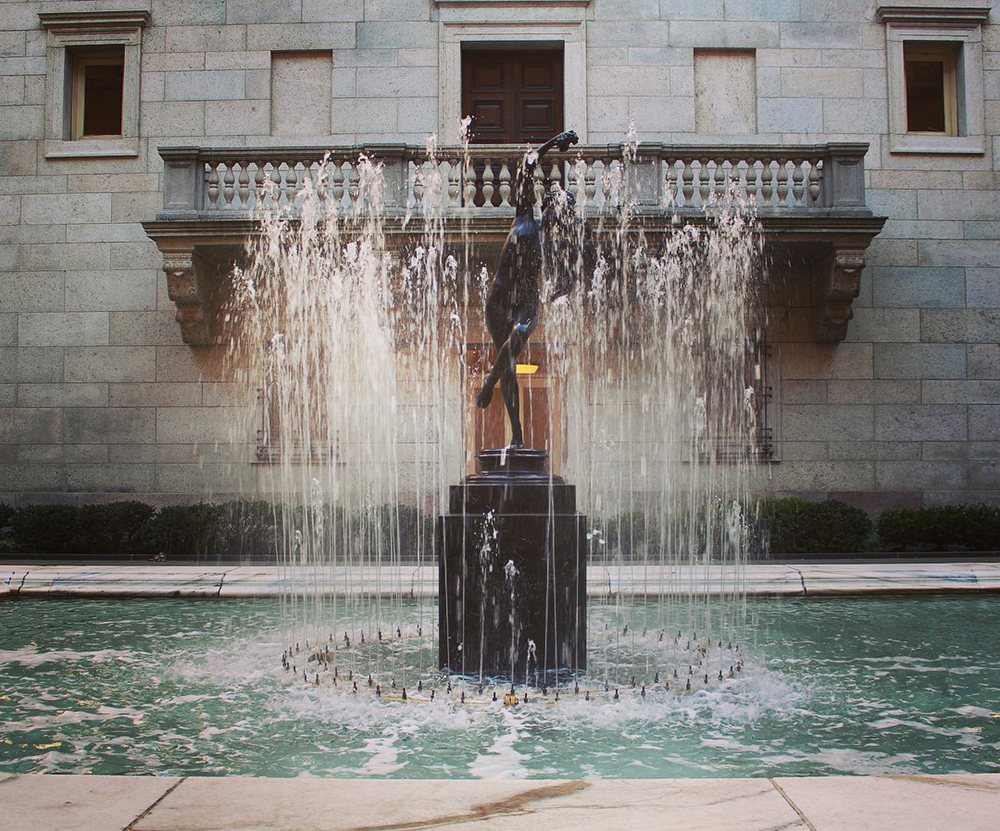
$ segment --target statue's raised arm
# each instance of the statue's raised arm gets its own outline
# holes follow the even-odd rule
[[[534,192],[534,171],[537,163],[552,147],[557,147],[564,152],[572,145],[578,143],[579,139],[576,131],[571,130],[563,132],[549,140],[536,149],[525,154],[518,172],[515,201],[517,216],[533,213],[535,197]]]

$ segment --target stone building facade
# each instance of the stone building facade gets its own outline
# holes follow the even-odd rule
[[[774,456],[769,475],[772,492],[840,497],[868,508],[1000,499],[1000,128],[1000,31],[991,0],[925,2],[858,0],[285,0],[66,0],[0,3],[0,501],[12,503],[143,499],[161,504],[226,494],[232,483],[233,450],[225,446],[233,417],[216,347],[198,334],[197,284],[185,295],[182,280],[197,281],[190,251],[172,248],[169,222],[203,206],[185,204],[201,148],[352,147],[368,144],[422,146],[431,131],[453,145],[462,108],[464,55],[477,50],[553,49],[561,55],[561,121],[591,147],[620,143],[630,121],[663,162],[679,146],[710,148],[763,147],[826,153],[827,189],[840,151],[848,154],[843,181],[864,168],[848,196],[822,195],[817,204],[844,206],[837,226],[793,207],[772,217],[777,238],[794,242],[813,233],[834,257],[805,286],[774,293],[769,330]],[[75,108],[84,78],[97,87],[110,62],[121,81],[120,130],[96,137]],[[937,93],[942,122],[915,123],[913,113]],[[918,69],[930,80],[914,88]]]

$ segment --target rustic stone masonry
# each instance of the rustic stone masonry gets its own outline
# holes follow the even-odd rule
[[[671,146],[868,144],[864,160],[864,207],[887,222],[869,246],[831,252],[824,298],[830,330],[816,337],[816,281],[796,279],[796,261],[776,264],[769,333],[776,454],[769,483],[774,492],[841,497],[867,508],[1000,499],[1000,142],[1000,33],[992,0],[932,4],[893,0],[553,0],[544,4],[461,0],[64,0],[60,2],[0,2],[0,501],[14,503],[141,499],[162,503],[224,496],[233,489],[234,468],[266,482],[267,466],[251,469],[252,446],[226,445],[233,413],[216,346],[204,345],[194,262],[164,253],[142,227],[165,210],[162,148],[353,146],[369,143],[421,146],[432,130],[452,145],[460,104],[461,45],[501,42],[562,44],[566,68],[565,119],[588,147],[619,143],[631,118],[642,141]],[[913,142],[900,125],[901,44],[910,38],[952,42],[960,50],[962,134],[953,141]],[[122,45],[125,56],[123,137],[112,142],[68,140],[62,83],[68,50],[104,42]]]

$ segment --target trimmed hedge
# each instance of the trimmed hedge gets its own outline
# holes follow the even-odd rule
[[[76,552],[79,541],[79,508],[68,505],[30,505],[15,510],[10,518],[14,550],[18,552],[36,552],[50,554],[67,554]]]
[[[340,508],[326,507],[320,513],[300,507],[283,511],[263,500],[239,500],[220,504],[202,503],[157,509],[135,500],[79,507],[64,505],[31,505],[16,509],[0,503],[0,553],[67,554],[146,557],[161,554],[170,559],[223,557],[273,559],[298,529],[318,547],[328,551],[377,552],[383,559],[433,557],[435,518],[409,505],[381,505],[361,515],[347,515]],[[982,504],[885,510],[874,524],[864,511],[837,500],[814,502],[798,498],[762,499],[749,531],[771,555],[855,553],[880,550],[904,552],[1000,551],[1000,508]],[[591,543],[592,555],[630,560],[657,555],[663,543],[702,546],[707,542],[704,527],[691,528],[688,519],[667,522],[664,528],[639,511],[609,517],[603,534],[595,530]],[[727,525],[721,520],[714,524],[714,534],[725,534]]]
[[[0,552],[62,555],[69,554],[146,557],[161,554],[168,559],[225,557],[261,559],[273,559],[281,549],[287,527],[289,541],[299,529],[315,546],[328,550],[350,550],[355,556],[363,548],[380,553],[386,560],[433,556],[434,519],[413,506],[381,505],[361,515],[347,516],[340,508],[326,507],[320,512],[301,507],[282,510],[263,500],[239,500],[219,504],[211,503],[171,506],[158,510],[136,500],[78,507],[69,505],[34,505],[12,510],[0,504],[0,529],[7,529]]]
[[[770,554],[835,553],[855,553],[867,550],[874,529],[872,521],[864,511],[838,500],[814,502],[799,498],[779,498],[761,500],[759,514],[762,537],[769,541]]]
[[[882,512],[877,521],[876,526],[879,538],[887,549],[895,551],[1000,551],[1000,508],[983,504],[972,504],[908,509],[890,509]]]

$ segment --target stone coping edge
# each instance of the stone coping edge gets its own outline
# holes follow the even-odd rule
[[[730,566],[591,567],[588,572],[588,595],[592,597],[635,596],[653,597],[691,594],[730,595],[743,590],[750,596],[817,596],[1000,591],[1000,563],[971,562],[939,564],[852,564],[834,563],[786,564],[749,564],[740,573]],[[31,596],[68,597],[153,597],[230,598],[273,597],[312,590],[311,571],[269,566],[140,566],[32,565],[0,565],[0,597]],[[427,597],[437,596],[437,566],[387,566],[377,576],[375,568],[351,567],[337,569],[337,584],[323,591],[329,594],[341,593],[338,584],[369,595]]]

